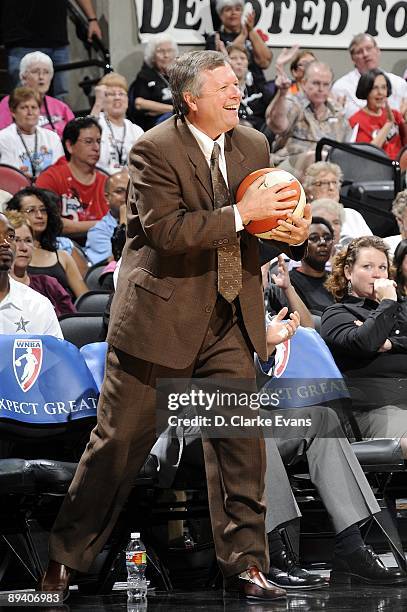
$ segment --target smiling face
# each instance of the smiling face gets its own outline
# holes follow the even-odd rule
[[[0,214],[0,272],[8,272],[11,268],[15,252],[15,231],[7,218],[2,214]]]
[[[32,88],[38,92],[42,96],[46,94],[50,87],[51,82],[52,78],[52,73],[48,65],[40,62],[33,62],[29,67],[22,79],[24,85]]]
[[[184,99],[189,109],[188,120],[211,138],[215,139],[221,134],[235,127],[239,122],[238,112],[241,96],[238,80],[232,68],[228,63],[211,70],[203,70],[200,75],[200,92],[197,97],[188,92],[184,93]]]
[[[375,79],[372,89],[367,97],[367,105],[369,109],[375,112],[381,111],[384,107],[388,96],[388,92],[386,80],[384,75],[378,75]]]
[[[375,295],[374,290],[374,280],[381,278],[388,278],[388,264],[386,254],[372,247],[362,247],[359,252],[356,260],[352,267],[345,266],[344,271],[346,279],[351,281],[352,287],[352,295],[357,297],[374,299]]]
[[[108,117],[117,118],[124,118],[127,110],[128,104],[128,98],[127,94],[125,90],[117,86],[107,86],[106,89],[105,101],[104,106],[104,110]]]
[[[380,55],[380,49],[375,44],[373,40],[369,37],[365,37],[358,44],[354,45],[351,51],[351,56],[355,66],[361,74],[369,70],[374,69],[379,67]]]
[[[13,267],[20,270],[26,270],[31,261],[34,247],[34,240],[31,232],[28,226],[23,225],[15,230],[16,237],[15,242],[16,250]]]

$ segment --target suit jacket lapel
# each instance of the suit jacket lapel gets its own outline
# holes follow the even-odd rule
[[[237,148],[236,144],[232,144],[233,131],[232,131],[225,134],[225,154],[229,189],[233,202],[235,202],[236,191],[240,183],[243,179],[251,170],[246,166],[246,154]]]
[[[177,124],[185,150],[191,162],[195,168],[195,174],[197,178],[207,192],[212,202],[213,202],[213,193],[209,168],[204,156],[197,142],[186,124],[179,121]]]

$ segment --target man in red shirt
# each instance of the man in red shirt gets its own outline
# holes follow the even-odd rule
[[[62,204],[61,213],[63,220],[63,234],[84,234],[108,212],[108,206],[105,196],[105,184],[107,177],[96,169],[100,154],[101,129],[96,119],[92,117],[79,117],[68,122],[64,129],[62,140],[65,155],[45,171],[40,174],[35,186],[52,191],[61,197]]]

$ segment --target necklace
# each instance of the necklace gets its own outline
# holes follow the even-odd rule
[[[122,167],[124,165],[123,162],[124,145],[126,134],[126,121],[124,120],[123,132],[123,136],[121,142],[120,148],[113,131],[113,128],[111,123],[107,116],[106,117],[106,122],[110,131],[111,136],[113,144],[118,156],[119,165]]]
[[[41,160],[38,154],[38,132],[36,128],[35,132],[34,147],[34,152],[32,156],[30,152],[21,132],[20,128],[17,127],[17,133],[23,145],[30,162],[32,170],[32,176],[34,180],[39,169],[41,164]]]

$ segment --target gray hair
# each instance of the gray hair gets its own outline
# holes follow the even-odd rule
[[[29,70],[31,65],[37,63],[44,64],[50,69],[51,79],[54,73],[53,63],[50,57],[44,53],[39,51],[34,51],[36,52],[31,52],[23,56],[20,62],[19,69],[19,73],[20,81],[23,81],[24,77]]]
[[[392,211],[393,215],[397,218],[401,218],[404,214],[407,207],[407,189],[399,192],[396,197],[392,205]]]
[[[323,217],[325,211],[337,214],[342,224],[344,223],[345,217],[345,212],[342,203],[336,201],[330,198],[321,198],[311,202],[312,215],[315,216],[319,215]]]
[[[167,34],[158,34],[151,38],[147,43],[144,50],[144,62],[150,67],[152,67],[154,63],[154,59],[157,47],[161,44],[169,42],[172,46],[176,55],[178,55],[178,46],[176,42]]]
[[[194,96],[199,96],[201,89],[201,73],[206,70],[213,70],[221,66],[229,64],[228,58],[218,51],[209,51],[201,50],[199,51],[187,52],[176,58],[174,62],[169,69],[169,82],[173,99],[173,104],[175,113],[178,117],[182,118],[188,114],[189,109],[184,99],[184,93],[189,92]]]
[[[221,16],[221,14],[224,8],[230,6],[235,6],[239,5],[243,8],[244,4],[244,0],[217,0],[216,5],[216,11],[219,16]]]
[[[351,55],[353,54],[354,47],[358,45],[362,42],[367,38],[368,39],[373,43],[375,47],[377,47],[377,43],[375,38],[371,35],[367,33],[357,33],[352,39],[349,45],[348,49]]]
[[[339,165],[331,162],[325,161],[320,161],[312,164],[306,169],[303,181],[302,183],[305,191],[308,192],[310,191],[314,183],[318,178],[320,174],[330,172],[336,175],[339,183],[342,183],[343,179],[343,173]]]

